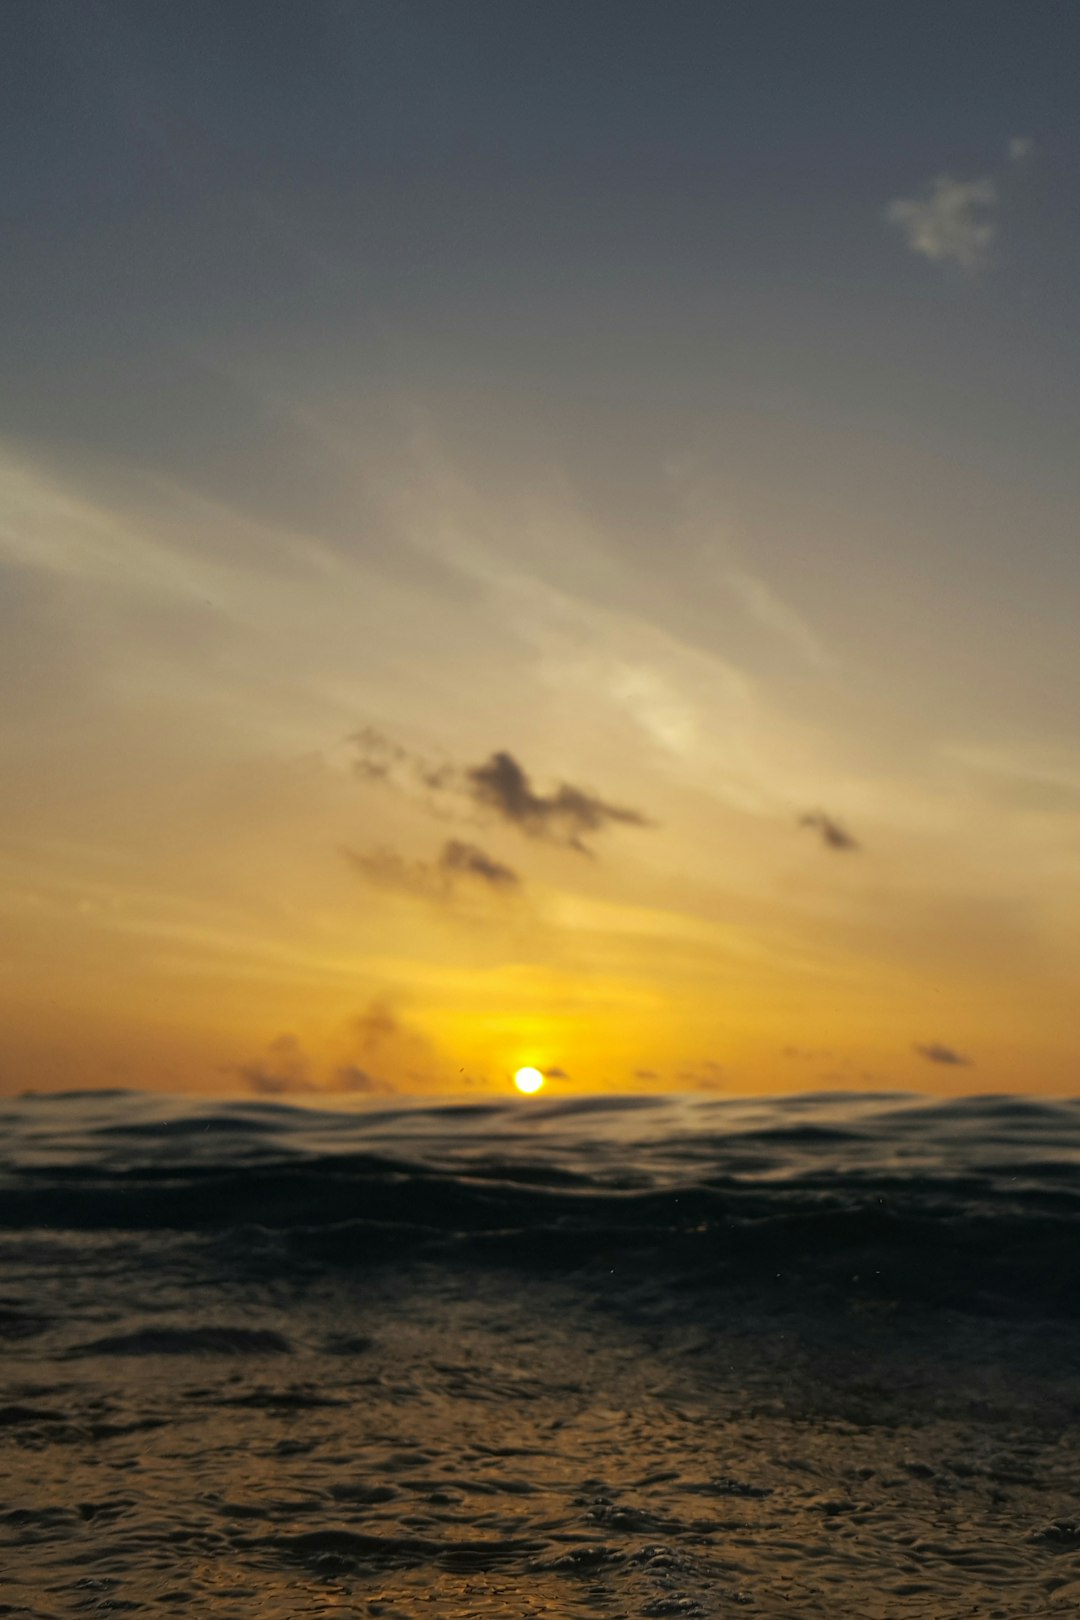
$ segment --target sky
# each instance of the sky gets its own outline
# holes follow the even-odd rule
[[[0,67],[0,990],[0,1091],[125,1087],[355,1103],[397,1094],[506,1095],[517,1067],[538,1067],[553,1092],[873,1089],[1076,1093],[1080,1041],[1073,1005],[1080,938],[1079,314],[1080,14],[1064,0],[699,4],[388,0],[7,0]]]

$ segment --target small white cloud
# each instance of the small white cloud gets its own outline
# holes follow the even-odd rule
[[[1007,149],[1007,154],[1010,161],[1014,163],[1020,163],[1030,159],[1035,155],[1037,148],[1035,141],[1029,137],[1016,136],[1010,139]]]
[[[968,181],[959,181],[942,174],[934,180],[922,197],[895,199],[885,209],[885,220],[901,232],[911,250],[937,264],[951,264],[971,273],[986,265],[997,231],[995,213],[998,201],[997,186],[992,178],[985,177]]]

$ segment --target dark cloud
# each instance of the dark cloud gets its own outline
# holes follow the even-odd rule
[[[569,1078],[568,1074],[564,1069],[557,1067],[545,1069],[544,1074],[546,1079],[564,1080]]]
[[[436,862],[408,861],[395,851],[384,847],[367,853],[346,849],[341,852],[352,868],[367,882],[375,886],[407,893],[437,902],[452,898],[457,880],[464,879],[479,883],[498,891],[507,892],[520,886],[519,876],[512,868],[496,860],[476,845],[452,838],[445,843]]]
[[[645,827],[653,824],[640,812],[610,804],[585,790],[563,783],[550,795],[539,794],[532,788],[527,772],[509,752],[497,751],[482,765],[469,768],[465,774],[469,792],[477,804],[490,809],[528,836],[546,840],[589,854],[582,835],[600,832],[611,823]]]
[[[913,1050],[927,1061],[937,1064],[952,1066],[972,1066],[973,1059],[941,1043],[933,1042],[924,1044],[915,1044]]]
[[[861,847],[860,843],[836,820],[822,811],[813,811],[800,816],[799,825],[810,828],[820,833],[823,842],[828,848],[842,852],[858,851]]]
[[[443,873],[472,877],[497,888],[506,888],[518,885],[520,877],[513,869],[495,860],[475,845],[454,839],[445,843],[439,859],[439,868]]]
[[[564,782],[547,794],[536,791],[521,763],[507,750],[496,751],[480,765],[461,767],[448,763],[437,764],[409,751],[370,726],[352,735],[349,740],[355,751],[354,768],[363,781],[382,784],[424,801],[436,814],[465,816],[474,809],[492,812],[524,835],[590,854],[584,837],[599,833],[613,824],[644,827],[656,825],[639,811],[610,803],[586,789]]]
[[[655,1081],[660,1079],[658,1072],[647,1068],[634,1070],[634,1079],[641,1081]]]

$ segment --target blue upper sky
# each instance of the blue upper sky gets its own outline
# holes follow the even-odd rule
[[[8,431],[157,449],[163,433],[211,441],[235,407],[205,373],[205,356],[244,363],[255,350],[327,383],[528,390],[559,408],[629,402],[694,413],[732,400],[769,409],[813,392],[823,412],[898,417],[911,433],[931,432],[959,389],[971,436],[996,456],[1003,445],[1053,459],[1069,435],[1059,418],[1075,405],[1077,227],[1068,210],[1077,159],[1076,62],[1080,17],[1069,4],[617,4],[200,3],[16,0],[8,8],[0,103],[5,230],[2,424]],[[942,278],[882,227],[882,208],[946,172],[959,180],[998,173],[1014,137],[1033,139],[1040,156],[1021,183],[1005,184],[991,276]]]

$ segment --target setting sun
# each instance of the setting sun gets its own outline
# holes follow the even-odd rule
[[[544,1083],[544,1078],[540,1071],[532,1067],[524,1067],[515,1072],[514,1081],[516,1088],[523,1093],[532,1094],[540,1090]]]

